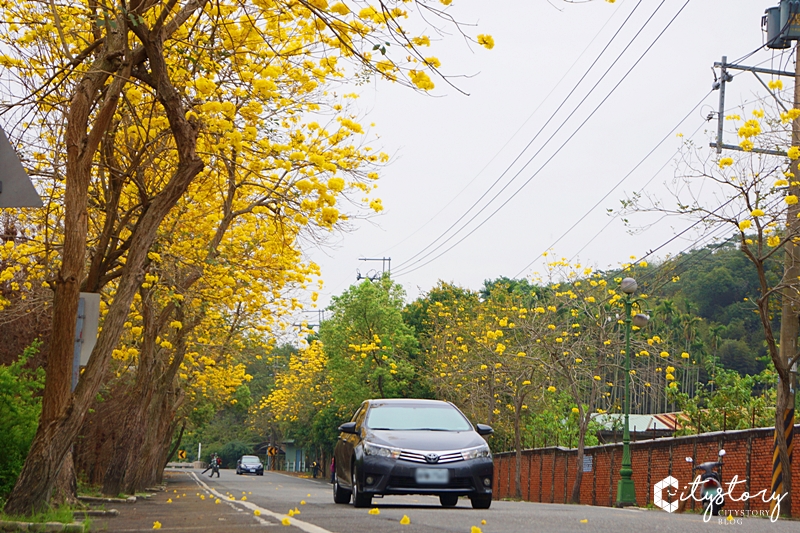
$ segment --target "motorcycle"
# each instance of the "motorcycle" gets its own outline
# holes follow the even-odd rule
[[[692,471],[699,470],[703,471],[700,476],[701,488],[701,500],[705,509],[710,509],[713,516],[718,516],[722,507],[725,505],[723,494],[724,494],[720,472],[723,464],[723,458],[726,453],[724,449],[720,449],[718,453],[719,459],[718,461],[705,462],[694,466]],[[695,463],[691,457],[686,457],[686,461],[690,463]]]

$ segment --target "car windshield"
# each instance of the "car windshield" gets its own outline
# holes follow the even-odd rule
[[[260,463],[260,461],[257,457],[253,456],[243,456],[241,460],[242,463],[250,463],[255,464]]]
[[[445,431],[468,431],[472,429],[470,424],[461,413],[450,405],[380,405],[371,407],[367,415],[366,427],[376,430],[390,430],[403,431],[422,430]]]

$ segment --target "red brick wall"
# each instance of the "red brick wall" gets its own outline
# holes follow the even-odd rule
[[[638,506],[645,506],[653,502],[653,485],[670,474],[678,479],[682,490],[693,478],[691,465],[684,460],[692,456],[697,463],[715,460],[719,449],[724,448],[726,452],[722,474],[724,484],[730,482],[735,474],[740,482],[731,493],[738,499],[745,491],[753,495],[766,488],[767,499],[771,491],[773,431],[770,427],[750,430],[708,433],[694,436],[648,440],[631,443],[631,458]],[[522,455],[520,491],[523,499],[528,501],[566,503],[570,499],[577,467],[577,453],[575,449],[552,447],[523,451]],[[616,498],[616,490],[622,456],[622,443],[587,448],[584,453],[592,457],[592,471],[583,473],[580,491],[582,504],[611,506]],[[515,477],[516,461],[514,452],[495,454],[494,498],[516,497]],[[746,511],[768,510],[770,506],[759,497],[752,497],[747,502],[726,500],[725,511]],[[796,451],[793,462],[793,480],[796,488],[791,501],[795,516],[800,515],[800,452]],[[795,443],[800,439],[800,424],[795,429]],[[693,506],[691,499],[686,505]]]

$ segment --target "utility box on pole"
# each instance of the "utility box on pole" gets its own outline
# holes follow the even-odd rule
[[[767,33],[766,47],[773,49],[785,49],[790,47],[790,41],[783,39],[781,35],[781,6],[775,6],[769,8],[765,11],[765,15],[762,20],[762,27]]]
[[[779,6],[769,8],[764,12],[766,13],[762,20],[762,27],[766,28],[767,36],[766,47],[774,49],[785,49],[789,47],[791,41],[800,39],[800,0],[780,0]]]

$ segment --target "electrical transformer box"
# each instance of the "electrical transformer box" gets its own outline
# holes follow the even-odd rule
[[[767,39],[766,44],[768,48],[775,49],[785,49],[790,47],[790,41],[783,39],[781,35],[781,10],[780,6],[769,7],[765,12],[765,15],[762,20],[762,28],[767,32]]]
[[[800,0],[781,0],[780,5],[780,21],[779,25],[781,38],[787,41],[800,39]]]

